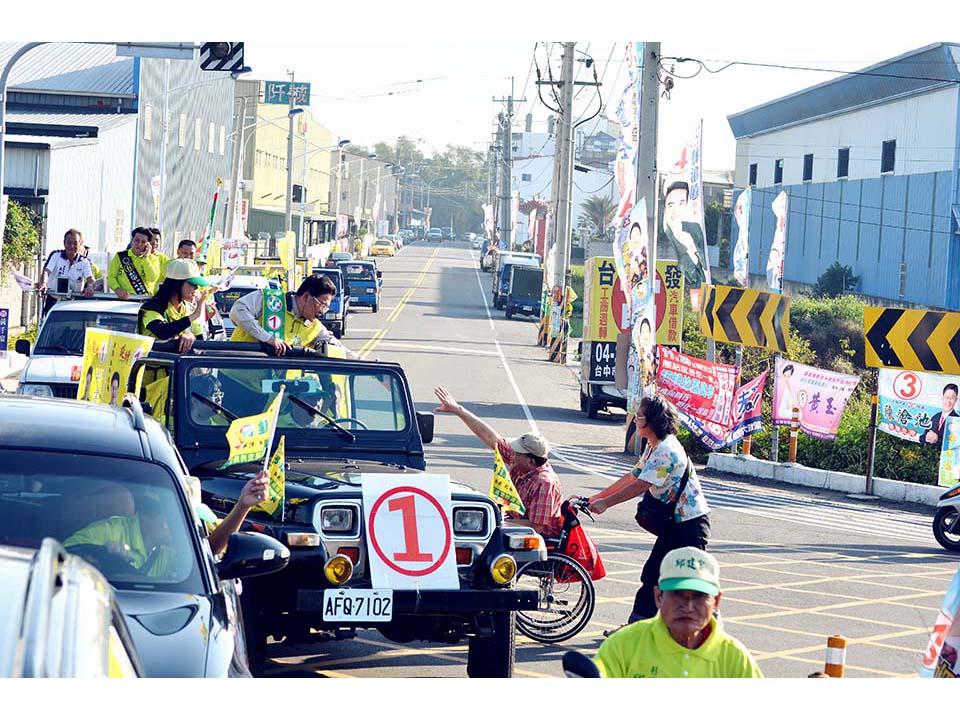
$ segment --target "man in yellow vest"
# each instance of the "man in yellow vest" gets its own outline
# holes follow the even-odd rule
[[[106,279],[109,287],[113,289],[119,299],[128,300],[131,294],[142,295],[153,295],[163,278],[163,273],[157,258],[152,255],[150,242],[151,232],[148,228],[138,227],[132,231],[130,248],[117,253],[110,262]]]
[[[231,341],[240,342],[263,342],[273,346],[277,355],[284,355],[289,348],[295,346],[314,347],[324,342],[343,349],[348,358],[360,359],[356,353],[342,345],[322,323],[320,318],[329,308],[337,289],[327,276],[311,276],[304,280],[297,291],[286,295],[286,308],[279,307],[272,313],[268,310],[265,317],[264,309],[266,292],[251,292],[236,301],[232,307],[230,317],[235,326]],[[263,326],[274,319],[283,327],[283,338],[276,337]]]

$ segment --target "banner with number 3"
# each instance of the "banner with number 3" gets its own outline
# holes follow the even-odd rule
[[[444,475],[417,475],[415,485],[409,477],[392,474],[364,475],[362,488],[366,534],[367,551],[373,589],[459,589],[453,528],[449,477]]]

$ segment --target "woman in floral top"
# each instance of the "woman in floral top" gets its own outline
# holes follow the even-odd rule
[[[628,622],[654,617],[657,612],[653,591],[658,582],[661,562],[667,553],[678,548],[690,546],[705,550],[710,533],[709,508],[694,468],[690,463],[688,482],[682,494],[678,499],[679,490],[688,462],[686,453],[676,436],[679,425],[678,412],[669,400],[659,394],[641,400],[636,417],[638,435],[646,440],[646,450],[633,468],[611,486],[590,498],[590,510],[600,513],[613,506],[638,497],[647,491],[658,501],[668,504],[676,502],[673,526],[658,537],[641,572],[641,586],[636,595],[634,606]]]

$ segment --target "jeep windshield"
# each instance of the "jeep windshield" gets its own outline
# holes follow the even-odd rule
[[[95,327],[120,332],[137,333],[137,314],[120,314],[112,312],[64,311],[50,311],[43,325],[33,355],[51,355],[82,356],[86,327]]]

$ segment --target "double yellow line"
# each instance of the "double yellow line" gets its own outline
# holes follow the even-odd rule
[[[413,284],[402,297],[386,320],[387,324],[393,323],[397,318],[416,289],[421,286],[429,270],[439,253],[440,249],[438,246],[431,257],[430,257]],[[377,331],[361,348],[358,353],[362,358],[366,358],[379,344],[387,334],[389,327],[384,327]]]

